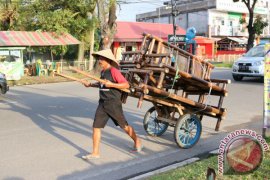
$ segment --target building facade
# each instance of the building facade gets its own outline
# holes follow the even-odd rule
[[[195,27],[198,35],[209,36],[248,36],[246,25],[248,24],[241,24],[239,20],[244,19],[248,23],[248,10],[245,4],[241,2],[234,3],[233,0],[174,0],[176,1],[173,7],[177,10],[175,19],[176,25],[186,29],[190,27]],[[169,1],[167,6],[164,6],[156,9],[156,11],[136,15],[136,21],[159,23],[173,23],[172,14],[172,7]],[[262,16],[264,20],[268,20],[270,23],[270,0],[258,0],[258,1],[254,10],[255,16],[258,15]],[[269,24],[264,30],[262,36],[270,35],[270,28]]]
[[[171,24],[152,23],[140,22],[129,22],[117,21],[117,29],[116,33],[114,37],[114,41],[111,48],[117,60],[122,60],[122,53],[128,51],[137,51],[141,49],[143,38],[143,33],[151,34],[155,36],[160,38],[166,42],[170,42],[169,38],[173,35],[173,25]],[[215,55],[214,49],[215,41],[206,37],[201,37],[197,36],[194,40],[196,41],[197,46],[196,51],[196,55],[203,58],[212,59]],[[177,27],[176,34],[181,36],[185,36],[186,32],[185,30],[178,26]],[[184,42],[178,42],[177,45],[179,46],[184,45]],[[190,45],[189,48],[186,48],[187,51],[191,52]]]
[[[164,40],[164,41],[168,41],[168,35],[173,34],[173,25],[171,24],[152,23],[140,22],[131,22],[117,21],[117,29],[116,33],[114,37],[114,41],[112,45],[112,49],[115,55],[117,60],[121,60],[122,58],[122,53],[128,51],[135,51],[140,50],[143,39],[143,33],[150,34],[151,34],[160,38]],[[185,35],[186,31],[180,27],[177,27],[177,29],[176,33],[180,35]]]

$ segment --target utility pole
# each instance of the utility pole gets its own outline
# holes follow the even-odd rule
[[[171,0],[172,10],[172,14],[173,28],[174,41],[174,45],[176,45],[176,27],[175,23],[176,11],[176,0],[172,0]],[[173,1],[174,1],[174,5],[173,2]]]
[[[176,44],[176,29],[175,18],[177,14],[176,5],[176,0],[171,0],[171,13],[172,17],[173,29],[174,43],[175,46]],[[163,4],[168,6],[169,4],[168,2],[164,2]]]

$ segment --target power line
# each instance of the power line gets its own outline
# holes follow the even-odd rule
[[[127,1],[120,0],[116,2],[119,4],[123,4],[122,5],[124,4],[126,5],[129,4],[150,4],[158,6],[162,6],[163,5],[159,3],[163,3],[165,0],[158,1],[156,0],[157,1],[151,0],[141,0]]]
[[[153,2],[158,3],[158,2],[162,3],[168,0],[158,0],[160,1],[156,0],[135,0],[131,1],[123,0],[119,0],[116,2],[121,3],[131,4],[134,3],[150,3],[148,2],[152,3]]]

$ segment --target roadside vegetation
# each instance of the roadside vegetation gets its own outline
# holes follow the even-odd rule
[[[219,64],[214,64],[215,67],[221,67],[228,68],[232,68],[233,64],[234,63],[217,63]]]
[[[16,81],[8,81],[8,85],[11,86],[29,85],[34,84],[40,84],[51,83],[66,82],[73,81],[66,78],[58,76],[54,75],[56,76],[22,76],[22,78],[20,80]],[[74,77],[80,79],[87,79],[86,77],[80,74],[71,72],[72,71],[64,71],[63,73],[66,75]],[[94,74],[94,72],[90,72],[90,74]]]
[[[217,156],[211,156],[207,158],[189,165],[170,171],[149,178],[149,180],[165,180],[163,179],[170,180],[189,180],[187,179],[205,180],[208,167],[214,169],[217,175],[217,180],[232,180],[230,179],[237,180],[264,180],[269,179],[270,175],[270,152],[268,149],[268,151],[264,153],[264,158],[262,163],[258,169],[252,173],[240,175],[228,175],[224,174],[223,176],[219,175],[218,174],[218,161]],[[266,140],[270,147],[270,137],[266,138]]]
[[[30,51],[45,52],[50,51],[52,60],[57,60],[61,58],[70,59],[76,59],[77,56],[80,61],[84,58],[84,55],[89,56],[89,53],[95,50],[102,49],[108,47],[112,44],[113,37],[116,31],[116,21],[117,3],[119,6],[119,2],[115,0],[80,0],[74,1],[68,0],[52,1],[36,0],[32,1],[26,0],[8,0],[4,1],[0,1],[0,31],[40,31],[53,32],[53,35],[56,37],[64,33],[68,33],[72,35],[82,42],[79,47],[79,51],[77,46],[68,46],[64,45],[60,46],[42,47],[32,47],[27,49]]]

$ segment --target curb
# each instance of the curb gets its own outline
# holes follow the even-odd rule
[[[146,173],[142,174],[139,175],[131,178],[128,178],[128,180],[136,180],[145,179],[151,176],[166,172],[172,170],[185,166],[190,164],[201,160],[205,158],[194,157],[180,162],[163,167]],[[209,151],[209,152],[204,154],[204,156],[207,155],[217,155],[218,153],[218,149],[214,149],[216,150]]]
[[[187,165],[200,160],[200,158],[196,157],[192,158],[186,160],[179,163],[176,163],[159,169],[143,174],[129,179],[130,180],[137,180],[144,179],[151,176],[165,172]]]
[[[218,150],[219,152],[219,149],[215,149],[217,150],[210,151],[209,154],[214,155],[218,155],[219,154]]]

